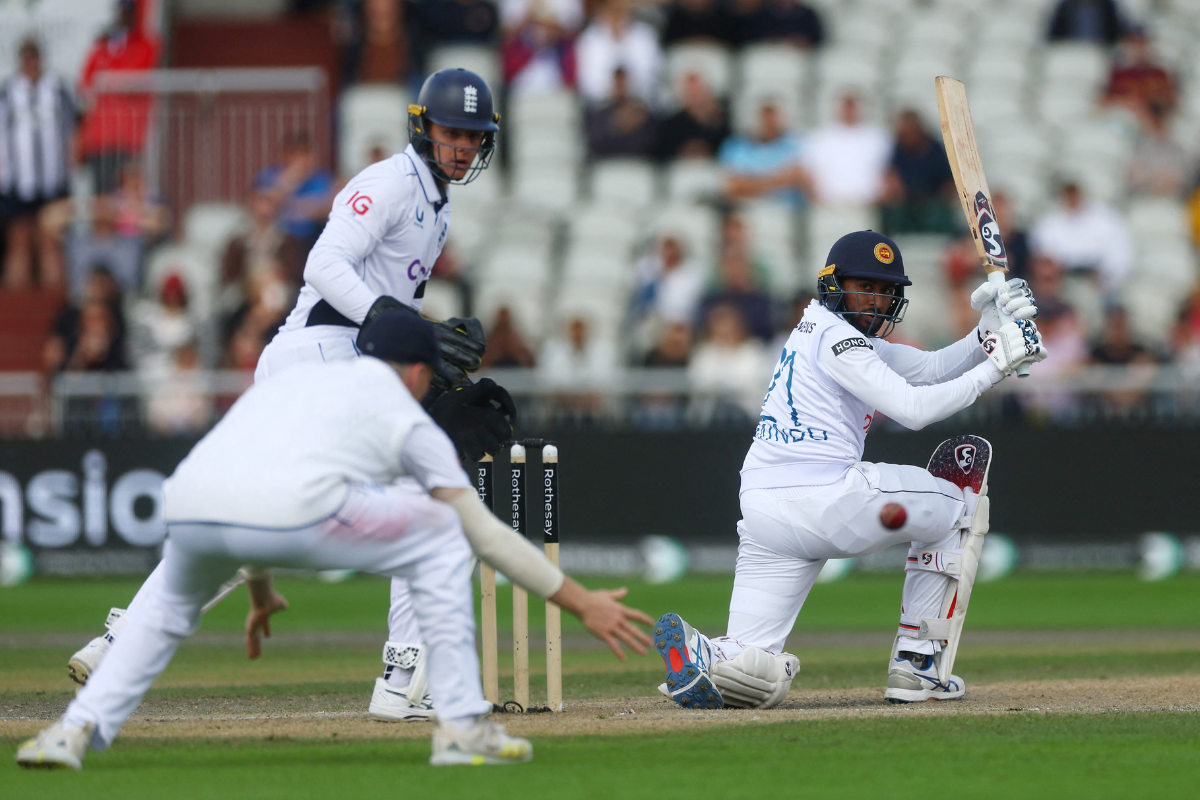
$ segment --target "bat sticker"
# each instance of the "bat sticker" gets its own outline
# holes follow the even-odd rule
[[[984,245],[984,249],[991,258],[999,262],[1007,262],[1007,256],[998,225],[990,202],[984,192],[980,191],[976,193],[974,205],[979,233]]]

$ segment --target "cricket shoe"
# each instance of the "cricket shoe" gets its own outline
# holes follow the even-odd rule
[[[112,608],[105,622],[107,630],[105,634],[92,640],[69,659],[68,666],[68,675],[70,679],[81,686],[85,685],[90,675],[97,667],[108,651],[115,639],[114,638],[124,624],[127,610],[118,608]]]
[[[710,679],[709,671],[713,662],[713,655],[710,642],[674,613],[669,613],[659,618],[654,631],[655,646],[665,662],[667,671],[665,686],[669,697],[682,707],[689,709],[721,709],[724,705],[723,698]]]
[[[90,723],[83,727],[69,726],[60,721],[44,729],[33,738],[26,741],[20,745],[16,757],[17,763],[23,767],[30,768],[60,769],[65,768],[80,770],[88,745],[91,740],[95,725]]]
[[[390,722],[407,721],[421,721],[430,719],[434,713],[431,695],[427,694],[415,705],[410,702],[406,689],[395,689],[388,685],[387,680],[379,676],[376,680],[369,708],[369,717],[378,721]]]
[[[885,698],[892,703],[908,703],[921,702],[932,699],[937,700],[957,699],[963,697],[965,692],[965,684],[959,676],[951,675],[946,684],[940,681],[935,657],[927,654],[918,654],[907,651],[900,651],[893,659],[893,665],[889,671]]]
[[[533,757],[533,747],[527,739],[508,736],[503,726],[481,718],[473,728],[463,730],[449,724],[439,724],[433,732],[431,765],[466,765],[511,764],[531,761]]]

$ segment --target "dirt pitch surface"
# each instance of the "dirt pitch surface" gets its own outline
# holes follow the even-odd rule
[[[883,700],[881,689],[793,690],[783,706],[769,710],[684,711],[664,698],[610,699],[569,703],[565,713],[506,714],[499,717],[512,733],[529,736],[628,735],[710,726],[908,715],[933,716],[1139,712],[1200,712],[1200,675],[1049,681],[1015,681],[968,686],[968,695],[962,700],[896,706]],[[123,730],[121,736],[172,739],[241,737],[267,739],[362,738],[412,738],[429,736],[428,723],[383,724],[367,718],[365,694],[355,708],[347,708],[344,700],[314,697],[225,700],[220,698],[151,701],[141,706]],[[16,738],[34,733],[63,711],[62,701],[6,704],[0,713],[0,737]]]

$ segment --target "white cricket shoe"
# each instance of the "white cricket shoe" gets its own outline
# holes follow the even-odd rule
[[[965,682],[959,677],[953,674],[944,685],[939,679],[936,656],[901,651],[893,657],[893,664],[889,671],[885,698],[892,703],[908,703],[921,702],[932,699],[936,700],[959,699],[965,695]]]
[[[70,679],[81,686],[85,685],[90,675],[98,666],[113,642],[112,633],[108,632],[104,635],[93,639],[70,658],[68,665],[68,675]]]
[[[23,767],[55,769],[68,768],[79,771],[88,746],[91,740],[95,725],[90,723],[84,727],[68,726],[59,721],[44,729],[33,738],[26,741],[20,745],[16,757],[17,763]]]
[[[486,719],[481,719],[474,727],[468,730],[462,730],[450,725],[439,724],[433,732],[431,765],[474,765],[522,763],[533,759],[533,748],[528,739],[508,736],[503,726]]]
[[[107,630],[104,635],[95,638],[72,656],[68,663],[68,675],[70,679],[81,686],[85,685],[91,673],[95,671],[114,641],[116,635],[124,624],[127,610],[118,608],[111,608],[105,624]]]
[[[406,689],[396,689],[391,687],[383,677],[377,677],[369,708],[369,716],[378,721],[391,722],[428,720],[434,713],[431,695],[427,694],[415,705],[410,702]]]

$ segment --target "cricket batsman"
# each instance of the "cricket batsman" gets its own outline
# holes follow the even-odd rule
[[[409,112],[409,146],[401,153],[363,169],[336,197],[326,226],[309,255],[296,306],[261,356],[255,375],[256,383],[269,379],[297,365],[353,359],[363,353],[362,339],[376,318],[390,310],[419,315],[427,281],[446,241],[451,217],[449,186],[468,184],[490,165],[499,126],[489,86],[476,73],[461,69],[446,69],[429,76]],[[433,384],[438,395],[428,410],[464,456],[474,459],[497,452],[510,435],[515,408],[508,393],[489,379],[471,385],[466,374],[478,369],[485,346],[482,326],[477,319],[451,319],[436,325],[441,356]],[[371,717],[385,721],[428,718],[433,712],[421,634],[405,580],[398,578],[392,582],[388,641],[383,648],[385,672],[376,682],[370,706]],[[71,657],[68,670],[71,678],[82,685],[103,658],[124,623],[125,609],[112,609],[105,626],[109,629]]]
[[[441,359],[434,325],[416,315],[394,310],[381,315],[361,338],[366,358],[304,363],[253,386],[193,449],[164,484],[164,515],[169,529],[162,562],[139,591],[142,599],[130,607],[122,633],[58,721],[19,747],[16,759],[21,766],[81,768],[88,746],[101,751],[109,746],[182,642],[198,628],[204,603],[244,564],[250,565],[251,610],[245,629],[248,653],[255,658],[271,614],[288,605],[273,589],[268,568],[352,569],[404,579],[428,652],[429,682],[438,713],[430,760],[433,765],[516,763],[532,759],[532,746],[489,720],[492,706],[483,696],[475,645],[472,573],[475,553],[523,587],[573,613],[622,659],[622,644],[643,654],[651,639],[634,623],[651,624],[649,617],[618,602],[625,591],[589,591],[561,573],[540,550],[495,517],[477,496],[448,436],[420,406]]]
[[[936,352],[927,352],[885,340],[906,312],[905,287],[910,285],[898,246],[887,237],[869,230],[847,234],[835,243],[818,278],[818,294],[786,343],[764,401],[759,423],[741,471],[739,547],[726,636],[710,639],[670,612],[655,627],[656,646],[667,665],[667,681],[659,689],[685,708],[772,707],[784,700],[801,663],[783,648],[805,600],[826,560],[862,556],[902,542],[910,543],[898,630],[892,650],[885,697],[895,703],[960,698],[966,689],[961,678],[938,671],[942,643],[921,633],[921,626],[953,606],[952,592],[963,560],[964,533],[986,530],[987,498],[920,467],[863,462],[864,440],[878,412],[915,431],[964,409],[1021,365],[1046,358],[1034,321],[1038,311],[1025,280],[983,284],[971,296],[972,307],[985,312],[993,302],[1013,320],[990,331],[984,320],[965,338]],[[984,491],[990,449],[982,439],[958,449],[958,470],[982,476],[974,485]]]

